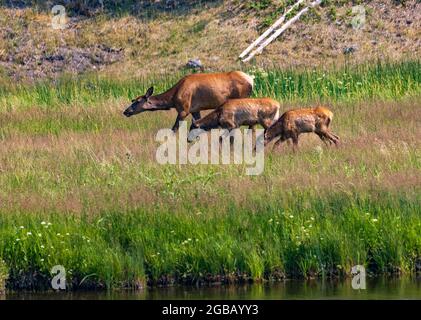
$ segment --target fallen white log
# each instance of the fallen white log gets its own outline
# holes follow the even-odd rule
[[[315,7],[319,5],[322,1],[323,0],[316,0],[309,4],[306,8],[302,9],[299,13],[289,20],[279,29],[255,50],[245,59],[241,60],[244,62],[247,62],[251,60],[256,54],[258,54],[262,53],[263,49],[278,37],[294,23],[304,14],[312,7]]]
[[[258,38],[245,50],[240,54],[239,58],[241,59],[245,57],[248,53],[258,45],[280,26],[285,20],[287,15],[298,6],[306,0],[300,0],[297,2],[269,28]]]

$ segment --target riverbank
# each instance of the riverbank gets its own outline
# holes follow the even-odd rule
[[[216,282],[229,283],[309,277],[337,277],[349,275],[352,266],[359,264],[367,266],[367,272],[373,274],[408,274],[421,271],[419,258],[421,223],[418,206],[419,194],[412,197],[372,192],[349,195],[341,193],[320,198],[310,193],[290,192],[285,195],[278,191],[268,197],[262,195],[241,205],[211,206],[196,205],[188,211],[169,207],[137,209],[130,212],[111,212],[95,216],[68,217],[61,214],[44,215],[31,213],[2,217],[2,227],[0,233],[2,254],[10,269],[9,284],[14,289],[50,288],[50,271],[53,265],[64,265],[68,273],[67,280],[71,288],[82,288],[143,287],[147,284],[154,285],[209,283]]]
[[[293,300],[297,299],[318,300],[330,299],[339,300],[345,299],[354,300],[420,300],[421,294],[419,288],[421,284],[421,278],[409,277],[377,277],[366,279],[366,289],[355,290],[352,286],[351,279],[341,280],[288,280],[275,283],[267,283],[236,285],[214,285],[197,287],[193,286],[179,286],[147,288],[143,290],[80,291],[60,292],[49,291],[37,292],[14,292],[8,291],[4,299],[9,300],[108,300],[216,300]]]

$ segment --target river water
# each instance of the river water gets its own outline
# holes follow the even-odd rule
[[[233,285],[229,286],[184,287],[180,286],[163,288],[150,288],[140,291],[115,290],[111,291],[69,292],[59,293],[53,292],[31,293],[18,293],[8,292],[3,299],[51,299],[104,300],[119,300],[123,299],[140,300],[156,299],[160,300],[171,299],[205,299],[209,300],[216,299],[224,300],[235,299],[278,300],[297,299],[414,299],[421,299],[421,277],[412,278],[383,278],[367,279],[365,290],[356,290],[352,288],[351,280],[341,281],[328,281],[312,280],[304,281],[292,280],[274,284]]]

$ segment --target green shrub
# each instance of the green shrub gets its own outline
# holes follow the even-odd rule
[[[257,10],[262,10],[266,9],[272,5],[272,0],[262,0],[258,1],[253,1],[248,4],[248,8],[251,9]]]
[[[330,20],[331,21],[335,21],[337,17],[336,7],[334,6],[330,6],[328,10],[328,11],[327,15]]]

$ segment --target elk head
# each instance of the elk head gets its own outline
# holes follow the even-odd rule
[[[156,106],[150,98],[152,97],[154,90],[153,86],[147,90],[147,91],[145,95],[137,97],[136,99],[132,100],[132,103],[123,113],[127,118],[145,111],[151,111],[156,110]]]

